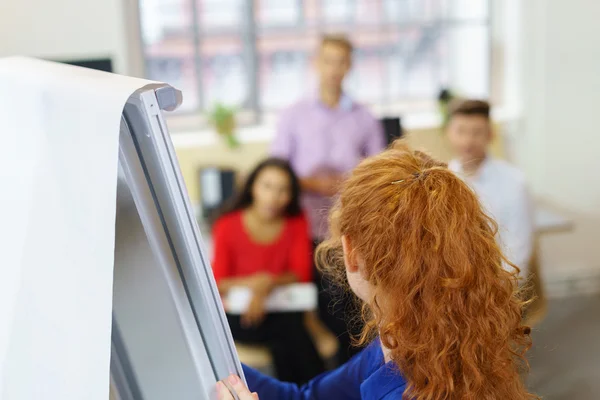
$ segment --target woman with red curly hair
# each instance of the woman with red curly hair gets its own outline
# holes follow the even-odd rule
[[[229,377],[231,385],[241,398],[270,400],[301,399],[332,399],[499,400],[538,399],[526,390],[520,376],[526,364],[524,354],[530,345],[529,328],[521,325],[522,305],[517,292],[517,269],[510,273],[503,268],[504,257],[495,240],[496,223],[486,215],[473,191],[445,165],[420,152],[412,151],[401,143],[395,143],[392,148],[377,156],[364,160],[345,182],[336,206],[330,214],[332,237],[317,249],[317,260],[325,272],[348,285],[361,302],[365,328],[358,342],[363,344],[372,341],[363,351],[339,369],[320,375],[301,388],[269,378],[249,368],[244,369],[250,389],[257,393],[250,393],[236,376]],[[218,386],[221,399],[229,399],[230,394],[220,382]]]

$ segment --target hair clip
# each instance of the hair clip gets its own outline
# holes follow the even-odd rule
[[[423,172],[417,172],[412,174],[412,179],[414,180],[418,180],[426,175],[426,171]],[[402,183],[406,181],[406,179],[404,179],[400,180],[392,181],[391,184],[398,184]]]

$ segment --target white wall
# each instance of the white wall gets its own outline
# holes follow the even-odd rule
[[[127,45],[126,8],[123,0],[0,0],[0,56],[15,55],[25,55],[62,60],[67,60],[102,57],[112,57],[115,71],[126,74],[131,69]]]
[[[572,277],[600,272],[600,180],[597,176],[600,172],[600,47],[597,42],[600,32],[600,25],[597,19],[600,14],[600,2],[593,0],[528,0],[521,3],[523,33],[520,45],[521,75],[520,79],[524,116],[514,143],[515,159],[528,174],[535,192],[538,196],[559,207],[574,218],[576,228],[572,234],[551,235],[543,239],[542,244],[544,269],[547,273]]]
[[[600,180],[595,175],[600,172],[600,47],[595,43],[600,35],[600,24],[596,21],[600,11],[600,0],[495,0],[493,4],[495,57],[502,57],[504,68],[494,73],[503,75],[505,104],[521,111],[524,117],[516,123],[509,138],[512,158],[527,174],[536,195],[563,210],[575,220],[576,228],[572,233],[547,235],[541,240],[543,271],[550,276],[572,276],[600,271],[600,246],[596,242],[600,235]],[[0,0],[0,56],[20,54],[57,59],[76,59],[108,56],[113,58],[116,72],[139,76],[141,62],[137,10],[137,0]]]

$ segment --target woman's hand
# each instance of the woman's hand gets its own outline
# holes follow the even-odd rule
[[[247,387],[243,383],[240,378],[234,375],[232,375],[227,379],[237,397],[238,396],[239,400],[259,400],[258,393],[251,393]],[[217,390],[218,400],[234,400],[233,396],[224,383],[220,381],[217,384]]]
[[[252,292],[252,298],[247,310],[241,317],[241,325],[246,328],[259,325],[264,320],[266,313],[265,303],[268,296],[273,288],[275,282],[273,276],[267,273],[258,273],[251,277],[249,287]]]
[[[251,300],[247,310],[241,317],[241,323],[242,327],[247,328],[259,325],[264,320],[266,313],[266,296],[262,294],[254,292]]]
[[[273,275],[264,272],[260,272],[255,274],[251,277],[248,285],[254,294],[257,294],[262,296],[266,296],[270,293],[274,286],[275,282]]]

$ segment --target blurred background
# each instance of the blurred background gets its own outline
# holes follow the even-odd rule
[[[497,134],[492,153],[517,165],[526,175],[538,209],[537,246],[540,307],[534,330],[534,347],[530,354],[532,369],[528,382],[534,391],[548,399],[600,399],[600,245],[600,185],[595,175],[600,169],[597,109],[600,104],[600,46],[593,38],[600,35],[600,2],[589,0],[252,0],[23,0],[0,3],[0,56],[22,54],[167,82],[184,91],[184,105],[167,119],[190,196],[202,223],[203,210],[217,205],[226,196],[222,171],[232,173],[231,185],[267,155],[280,111],[316,88],[313,61],[322,33],[345,33],[355,45],[354,65],[345,87],[354,99],[368,106],[377,118],[399,118],[403,134],[412,143],[447,161],[452,155],[441,128],[443,118],[437,99],[444,88],[457,95],[491,100]],[[234,112],[236,145],[224,141],[211,124],[217,104]],[[211,181],[205,171],[221,174]]]

